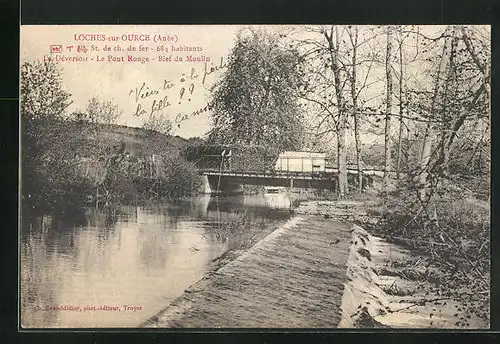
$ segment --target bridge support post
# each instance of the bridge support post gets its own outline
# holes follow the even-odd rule
[[[202,175],[202,181],[205,195],[206,194],[211,194],[212,190],[211,191],[211,186],[209,181],[208,176],[204,175],[203,177]]]
[[[294,182],[293,178],[290,178],[290,187],[293,188],[294,186]]]
[[[221,177],[219,182],[219,176],[211,175],[207,176],[210,192],[212,194],[232,194],[239,193],[243,192],[242,188],[242,184],[238,183],[232,183],[225,177]]]

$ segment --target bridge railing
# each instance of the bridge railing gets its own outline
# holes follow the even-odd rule
[[[201,170],[203,173],[209,175],[235,176],[240,177],[261,177],[274,178],[272,177],[281,178],[303,178],[305,177],[313,179],[316,178],[322,179],[333,174],[328,172],[323,171],[315,172],[287,171],[272,170],[259,172],[255,171],[238,171],[224,170],[210,169]]]

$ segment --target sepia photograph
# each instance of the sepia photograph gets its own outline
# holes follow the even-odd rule
[[[19,329],[31,329],[188,328],[393,329],[490,329],[491,77],[491,27],[487,25],[300,25],[21,25],[20,34]]]

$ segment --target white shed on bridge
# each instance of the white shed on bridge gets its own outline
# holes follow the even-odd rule
[[[276,162],[275,169],[277,171],[305,172],[324,172],[326,167],[326,160],[327,156],[326,153],[311,152],[303,151],[287,151],[280,154]]]

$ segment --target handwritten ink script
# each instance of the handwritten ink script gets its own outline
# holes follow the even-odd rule
[[[179,113],[175,118],[175,123],[176,123],[178,127],[180,127],[180,123],[202,114],[206,113],[212,109],[213,107],[212,103],[207,103],[204,107],[192,112],[193,113],[185,114]]]
[[[161,87],[155,88],[144,81],[133,89],[130,89],[128,95],[133,98],[136,105],[133,115],[137,117],[147,115],[152,116],[166,108],[170,107],[175,103],[182,105],[185,101],[191,102],[197,94],[196,90],[200,86],[205,85],[208,77],[221,70],[228,67],[222,57],[220,63],[216,65],[212,63],[210,66],[205,62],[203,69],[200,71],[193,67],[186,73],[182,73],[178,79],[164,79]],[[198,115],[208,112],[212,108],[211,104],[206,104],[205,106],[191,113],[186,114],[178,113],[175,117],[175,122],[179,128],[181,123]]]

